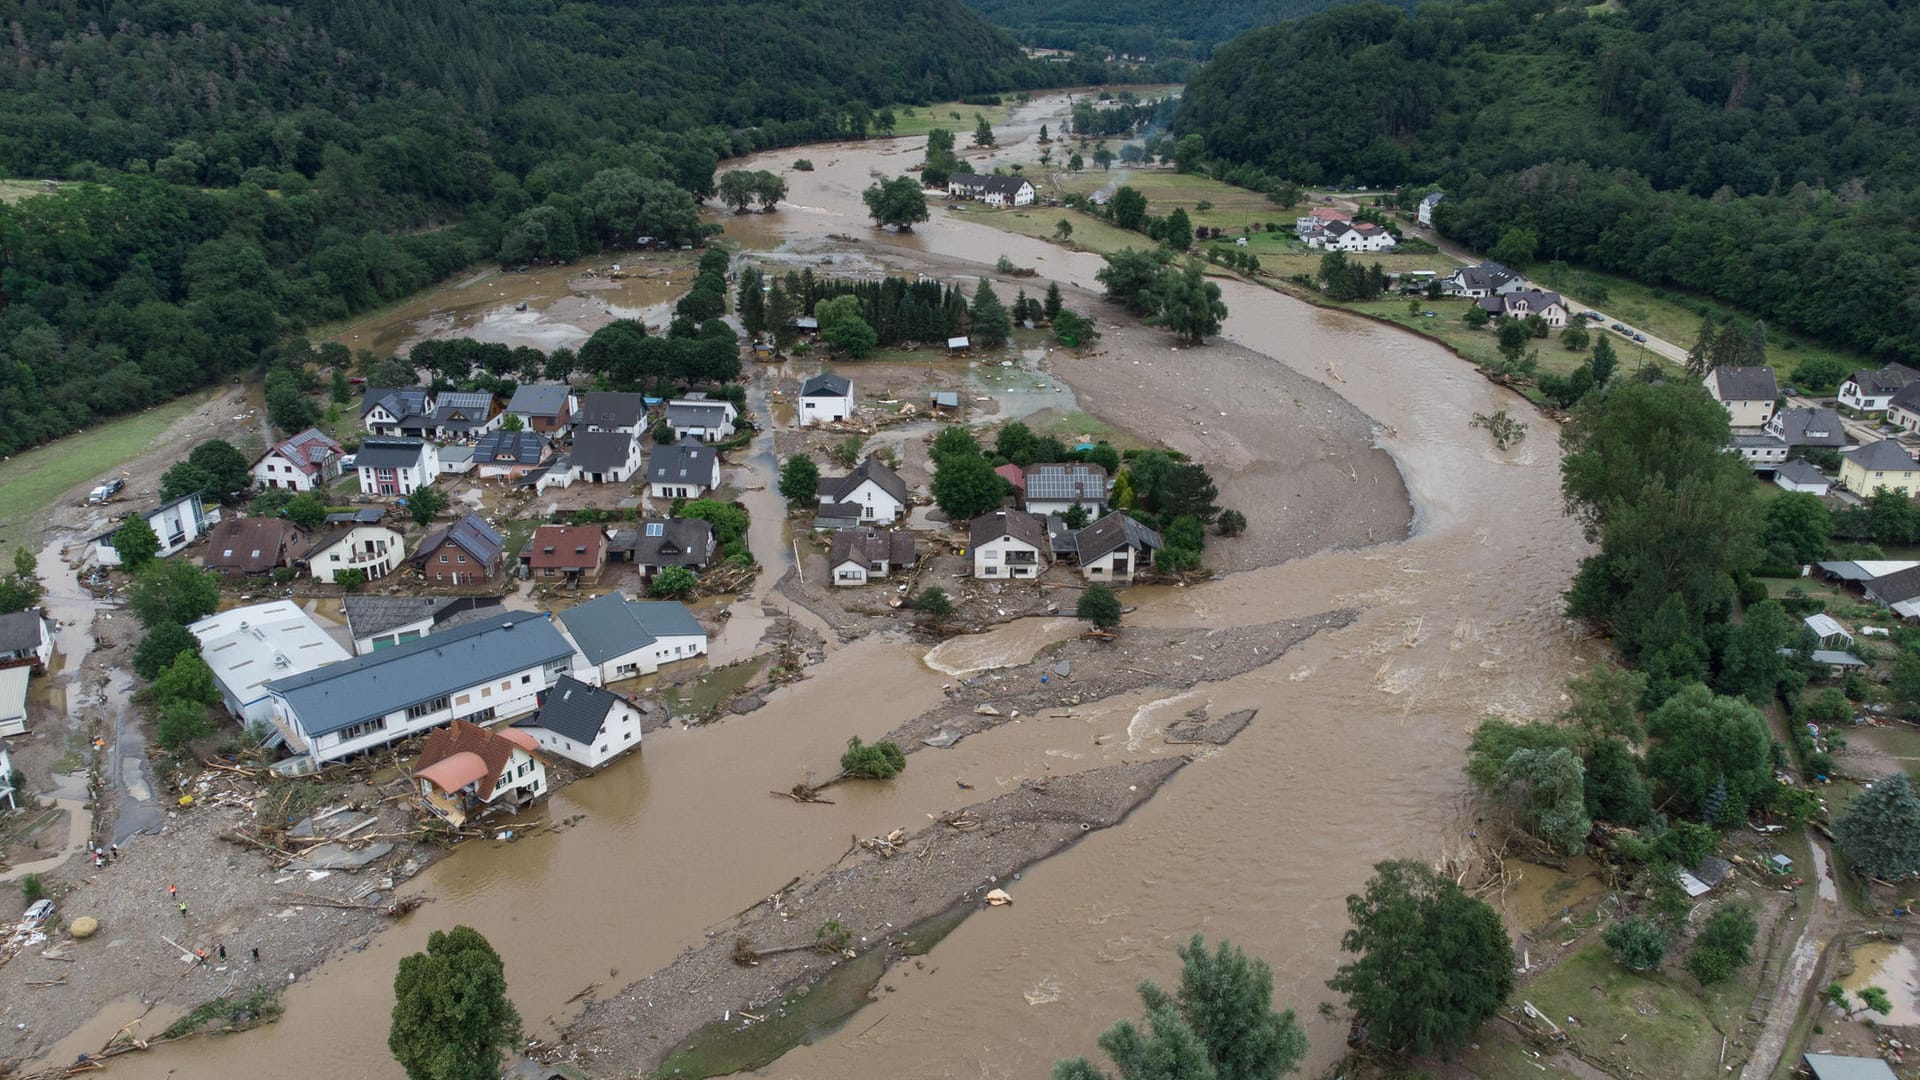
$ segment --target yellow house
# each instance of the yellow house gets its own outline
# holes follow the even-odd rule
[[[1920,463],[1893,438],[1881,441],[1843,453],[1840,480],[1842,486],[1858,495],[1867,496],[1882,487],[1912,496],[1920,493]]]

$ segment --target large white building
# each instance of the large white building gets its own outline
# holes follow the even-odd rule
[[[578,676],[601,684],[652,674],[663,665],[704,655],[708,652],[708,634],[688,608],[676,601],[631,601],[616,590],[561,613],[559,619],[588,666]]]
[[[574,670],[576,652],[544,614],[510,611],[453,627],[422,638],[267,684],[273,700],[273,723],[282,738],[317,767],[461,718],[480,725],[529,713],[558,677]]]
[[[212,671],[227,708],[244,725],[270,722],[274,710],[267,683],[313,671],[349,658],[350,653],[293,601],[282,600],[226,610],[192,624],[187,628],[201,642],[201,656]]]

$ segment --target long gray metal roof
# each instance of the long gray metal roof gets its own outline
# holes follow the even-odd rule
[[[561,613],[559,618],[583,655],[592,663],[602,664],[648,645],[662,637],[704,635],[705,631],[684,604],[673,601],[631,601],[616,590]]]
[[[309,736],[324,735],[516,672],[571,656],[573,649],[543,614],[506,612],[267,685],[269,690],[287,702]]]

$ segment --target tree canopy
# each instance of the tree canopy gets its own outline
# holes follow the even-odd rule
[[[1920,868],[1920,804],[1905,773],[1897,772],[1878,778],[1872,786],[1854,797],[1833,828],[1839,850],[1855,872],[1888,881],[1897,880]]]
[[[503,961],[480,932],[464,925],[430,934],[425,951],[401,958],[394,984],[395,1001],[387,1045],[411,1080],[498,1080],[503,1055],[521,1040],[521,1017],[507,995]]]
[[[863,200],[876,225],[891,225],[903,231],[910,231],[913,224],[926,221],[929,217],[925,195],[919,183],[911,176],[900,176],[870,185],[863,193]]]

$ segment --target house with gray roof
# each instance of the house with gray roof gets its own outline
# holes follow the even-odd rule
[[[1514,292],[1526,288],[1528,283],[1522,276],[1496,262],[1486,261],[1474,266],[1460,267],[1441,281],[1443,294],[1474,299]]]
[[[430,437],[440,440],[467,440],[495,430],[501,426],[505,415],[499,396],[483,391],[441,391],[435,398],[430,423]]]
[[[1764,427],[1773,417],[1779,392],[1773,369],[1762,366],[1718,366],[1711,370],[1703,380],[1707,389],[1727,410],[1735,429],[1756,429]]]
[[[434,396],[431,391],[416,387],[399,388],[367,388],[360,406],[362,424],[369,434],[379,436],[425,438],[432,427]]]
[[[674,566],[696,571],[706,567],[716,547],[711,523],[695,518],[649,518],[640,522],[636,529],[616,531],[609,547],[610,559],[633,563],[645,580],[650,580],[665,567]]]
[[[646,474],[650,495],[657,499],[698,499],[719,485],[720,473],[718,453],[714,447],[696,442],[683,442],[654,448],[647,463]]]
[[[1781,440],[1790,448],[1811,447],[1838,449],[1845,447],[1851,443],[1838,411],[1827,407],[1799,406],[1777,411],[1764,427],[1765,433]]]
[[[1829,494],[1833,481],[1818,468],[1802,458],[1781,463],[1774,471],[1774,483],[1783,490],[1809,493],[1823,497]]]
[[[344,612],[356,654],[363,655],[425,637],[436,631],[499,613],[502,609],[502,598],[495,596],[420,596],[360,594],[348,594],[342,597]]]
[[[559,620],[589,666],[586,674],[603,684],[654,673],[662,665],[707,654],[709,636],[688,608],[677,601],[633,601],[615,590],[559,614]]]
[[[136,513],[145,519],[161,544],[154,557],[161,558],[170,557],[209,532],[221,519],[221,510],[217,505],[209,507],[203,503],[203,492],[196,491],[165,502],[150,510]],[[121,558],[113,543],[122,524],[91,539],[94,560],[99,566],[114,567],[122,565]]]
[[[534,432],[522,430],[518,432],[494,431],[484,435],[474,447],[473,457],[479,478],[501,478],[518,479],[545,464],[551,447],[545,437]]]
[[[909,531],[861,527],[841,530],[833,534],[829,548],[828,567],[834,586],[852,587],[887,578],[897,572],[908,570],[913,566],[916,556],[915,536]]]
[[[1524,320],[1530,316],[1539,316],[1550,329],[1565,328],[1569,320],[1569,310],[1561,295],[1555,292],[1529,288],[1480,297],[1476,303],[1492,316]]]
[[[850,419],[854,411],[854,396],[852,381],[846,377],[823,372],[804,381],[799,396],[799,420],[802,427]]]
[[[568,457],[570,468],[582,479],[591,483],[627,483],[640,471],[642,464],[641,440],[637,434],[617,432],[584,432],[575,436]]]
[[[1872,578],[1861,584],[1866,599],[1885,605],[1895,613],[1906,618],[1920,617],[1920,566],[1914,566]]]
[[[1066,463],[1035,463],[1024,471],[1024,505],[1030,513],[1041,515],[1064,514],[1076,504],[1097,516],[1106,510],[1111,483],[1103,467],[1085,462]]]
[[[860,508],[856,521],[865,524],[887,524],[898,520],[907,510],[910,497],[908,485],[892,468],[876,456],[869,456],[848,475],[840,477],[822,477],[816,487],[821,508],[839,505],[854,505]]]
[[[544,614],[508,611],[422,638],[266,684],[273,701],[271,722],[287,745],[318,767],[459,719],[482,725],[527,713],[537,708],[539,696],[574,667],[576,651]]]
[[[563,383],[519,385],[506,407],[505,414],[517,417],[526,429],[552,438],[564,434],[573,421],[575,399],[571,387]]]
[[[636,433],[644,431],[648,407],[644,394],[628,392],[591,391],[580,396],[576,422],[584,431],[610,431]]]
[[[1152,564],[1155,552],[1164,547],[1162,536],[1122,511],[1114,511],[1076,532],[1074,545],[1082,576],[1090,581],[1127,584],[1139,570]]]
[[[24,666],[37,670],[42,669],[50,662],[53,646],[51,630],[47,620],[38,608],[0,615],[0,668]]]
[[[666,402],[665,421],[677,440],[695,440],[708,443],[722,442],[733,436],[739,415],[734,405],[728,401],[697,396]]]
[[[1897,1080],[1897,1074],[1885,1060],[1875,1057],[1846,1056],[1833,1054],[1807,1052],[1803,1054],[1803,1063],[1813,1080]]]
[[[531,735],[539,748],[588,768],[598,768],[623,753],[641,746],[643,734],[643,713],[631,698],[567,676],[561,676],[543,698],[537,713],[511,725]]]
[[[437,584],[460,585],[484,584],[505,564],[505,538],[475,514],[469,513],[460,519],[428,534],[408,561],[419,569],[427,580]]]
[[[1920,462],[1897,440],[1890,438],[1843,452],[1839,476],[1842,487],[1865,498],[1882,488],[1900,492],[1910,497],[1920,493]]]
[[[439,473],[438,450],[433,444],[419,438],[367,437],[352,458],[363,496],[408,496],[414,491],[432,484]]]
[[[1903,364],[1893,363],[1879,369],[1863,369],[1855,372],[1842,382],[1837,392],[1837,401],[1842,406],[1869,414],[1883,412],[1889,407],[1892,397],[1902,388],[1920,379],[1920,371]]]
[[[1005,508],[978,516],[969,523],[969,545],[975,577],[986,579],[1030,579],[1039,576],[1049,564],[1048,530],[1044,519],[1031,513]]]

